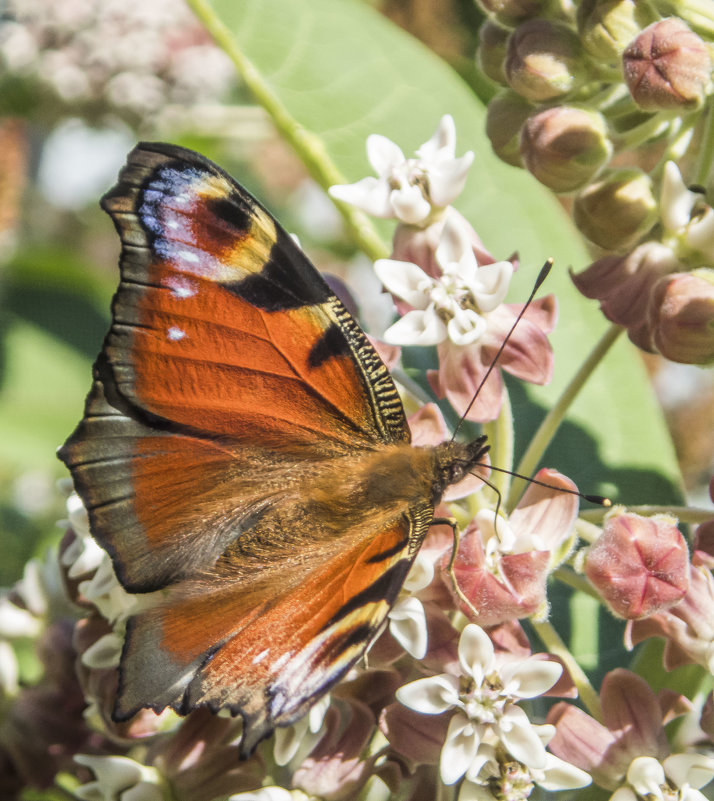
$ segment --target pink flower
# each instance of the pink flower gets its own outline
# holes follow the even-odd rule
[[[641,756],[650,756],[661,759],[668,755],[668,746],[663,725],[666,720],[657,697],[644,679],[629,671],[618,668],[605,675],[601,688],[603,719],[602,724],[578,708],[565,702],[558,703],[549,712],[547,722],[556,725],[556,734],[549,744],[550,750],[556,755],[590,773],[598,784],[608,789],[615,789],[623,779],[632,760]]]
[[[634,514],[617,514],[607,520],[602,534],[588,551],[585,563],[585,573],[613,612],[619,616],[630,619],[638,619],[673,606],[683,598],[689,585],[689,562],[687,545],[673,518],[662,515],[647,518]]]
[[[527,490],[508,520],[487,510],[478,513],[462,538],[454,564],[454,573],[460,590],[477,611],[479,625],[491,626],[533,614],[545,603],[547,577],[553,566],[553,554],[570,535],[578,510],[577,496],[533,484]],[[575,489],[573,482],[555,471],[541,470],[535,477],[557,487]],[[473,616],[472,610],[453,591],[455,604],[468,616]],[[449,557],[442,556],[442,579],[448,588],[452,586],[446,571]]]

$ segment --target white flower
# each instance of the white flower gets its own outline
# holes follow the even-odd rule
[[[367,138],[367,157],[378,177],[367,177],[354,184],[332,186],[329,191],[332,197],[355,206],[377,217],[396,218],[405,224],[418,225],[428,220],[433,210],[447,207],[462,191],[473,156],[471,150],[459,158],[455,158],[455,125],[451,115],[444,115],[434,135],[416,151],[416,158],[406,159],[401,149],[386,137],[374,134]]]
[[[420,600],[413,594],[428,586],[432,581],[434,574],[434,566],[427,556],[420,552],[417,555],[404,583],[399,596],[388,616],[390,633],[404,649],[408,653],[415,659],[423,659],[427,650],[427,634],[426,613]]]
[[[653,757],[646,756],[634,758],[627,771],[627,783],[616,790],[609,801],[635,801],[639,798],[647,798],[653,801],[705,801],[706,796],[698,790],[714,778],[714,758],[694,753],[681,753],[668,756],[661,763]]]
[[[287,765],[299,754],[296,760],[298,764],[304,760],[324,734],[323,725],[327,711],[330,706],[331,700],[328,694],[315,703],[304,716],[290,726],[277,728],[275,732],[274,745],[274,758],[276,763],[281,766]]]
[[[526,766],[496,748],[494,744],[482,742],[468,770],[458,796],[459,801],[487,801],[506,798],[512,801],[519,799],[528,799],[535,783],[548,792],[580,788],[588,785],[593,781],[589,774],[549,753],[545,754],[545,763],[542,770]],[[544,745],[555,735],[555,726],[533,726]]]
[[[425,714],[439,714],[454,709],[441,755],[440,772],[444,784],[453,784],[465,774],[476,757],[481,743],[492,739],[499,743],[519,762],[529,768],[543,771],[546,766],[546,752],[538,733],[523,710],[516,705],[520,699],[537,697],[552,687],[561,675],[562,668],[558,663],[545,661],[532,657],[521,660],[498,663],[491,640],[479,626],[471,623],[464,628],[459,641],[458,652],[463,678],[447,674],[417,680],[399,688],[396,694],[398,700],[407,707]]]
[[[682,259],[689,257],[695,262],[692,266],[701,266],[702,257],[708,265],[714,264],[714,210],[705,202],[702,194],[688,190],[682,178],[678,166],[670,160],[665,166],[663,176],[660,201],[660,215],[664,229],[663,242],[667,245]]]
[[[86,801],[162,801],[161,777],[156,770],[136,762],[126,757],[116,756],[94,756],[79,754],[74,757],[76,762],[91,769],[97,779],[81,786],[72,791],[77,797]]]
[[[513,272],[513,263],[505,261],[479,266],[465,225],[457,215],[448,215],[434,256],[443,274],[438,278],[433,278],[414,263],[387,259],[378,260],[375,264],[375,271],[386,288],[393,294],[414,307],[384,333],[386,342],[397,345],[436,345],[448,339],[455,345],[464,346],[477,342],[487,330],[488,323],[485,315],[498,307],[505,299]]]
[[[308,797],[305,793],[300,790],[288,790],[282,787],[276,786],[265,786],[253,791],[241,792],[230,796],[226,801],[307,801]]]

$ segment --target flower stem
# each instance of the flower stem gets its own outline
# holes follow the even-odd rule
[[[586,382],[624,329],[617,325],[611,325],[593,349],[553,406],[546,415],[531,441],[518,466],[516,472],[525,475],[532,475],[571,405]],[[513,481],[506,505],[510,509],[515,506],[521,491],[523,481]]]
[[[602,721],[602,711],[599,697],[589,681],[586,675],[552,625],[548,621],[537,622],[531,619],[531,623],[549,652],[557,656],[562,660],[578,690],[579,696],[589,713],[598,721]]]
[[[707,185],[714,157],[714,104],[710,97],[704,120],[704,126],[698,154],[698,158],[695,172],[693,176],[693,182],[703,186]]]
[[[322,139],[299,123],[291,114],[255,66],[237,45],[230,31],[215,13],[207,0],[188,0],[188,4],[207,31],[231,59],[244,82],[257,101],[267,112],[280,134],[287,140],[315,180],[325,189],[332,185],[346,183],[345,179],[329,155]],[[341,203],[336,203],[351,233],[358,245],[371,260],[389,256],[389,250],[367,216],[353,208]]]
[[[501,410],[496,420],[483,424],[483,432],[488,436],[491,463],[499,467],[510,469],[513,463],[514,451],[514,435],[512,410],[509,393],[504,383],[503,389]],[[500,492],[503,498],[508,494],[511,476],[507,473],[494,471],[489,478],[490,483]]]
[[[682,523],[699,524],[706,522],[714,518],[714,510],[701,507],[647,505],[636,505],[627,507],[622,511],[645,516],[650,516],[658,514],[669,515],[675,517]],[[614,509],[605,509],[596,508],[581,511],[580,518],[594,524],[601,522],[606,515],[612,515]]]

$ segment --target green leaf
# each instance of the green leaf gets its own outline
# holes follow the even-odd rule
[[[216,0],[210,5],[229,32],[233,45],[250,61],[265,92],[264,101],[317,137],[325,149],[315,157],[328,163],[324,175],[336,167],[350,182],[372,173],[365,156],[366,135],[379,132],[397,142],[407,155],[432,134],[442,114],[451,113],[457,125],[457,154],[471,148],[477,155],[465,192],[456,205],[469,218],[495,256],[504,259],[517,250],[522,264],[509,299],[524,300],[545,258],[553,257],[556,265],[545,288],[558,296],[561,319],[552,337],[557,367],[550,387],[525,389],[511,381],[518,447],[522,450],[541,418],[608,326],[592,301],[587,301],[574,289],[566,272],[571,265],[580,270],[589,260],[584,243],[556,199],[525,172],[505,165],[494,157],[484,133],[484,108],[464,82],[438,57],[365,4],[348,0]],[[547,453],[547,464],[567,471],[586,491],[607,494],[625,503],[678,501],[680,481],[673,446],[636,349],[620,339],[572,406],[566,422]],[[299,150],[301,132],[282,126]],[[206,9],[203,0],[193,0],[193,8]]]

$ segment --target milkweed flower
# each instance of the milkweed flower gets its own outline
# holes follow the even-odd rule
[[[395,218],[403,223],[425,227],[435,214],[450,204],[462,191],[474,154],[470,151],[459,158],[455,157],[456,132],[453,118],[446,114],[441,120],[433,136],[416,150],[416,158],[407,159],[399,146],[382,135],[372,134],[367,138],[367,156],[378,177],[367,177],[353,184],[332,186],[329,191],[331,196],[380,218]]]
[[[438,397],[446,397],[459,414],[464,414],[522,307],[503,304],[515,268],[511,261],[480,263],[473,242],[473,231],[463,218],[451,212],[446,216],[434,254],[436,275],[432,275],[417,264],[393,259],[377,260],[374,270],[386,288],[403,302],[401,318],[384,333],[385,341],[398,345],[438,346],[439,369],[428,373],[428,379]],[[550,296],[532,304],[511,336],[499,360],[499,367],[520,378],[540,384],[547,383],[552,375],[552,351],[545,335],[554,327],[556,312],[554,299]],[[499,370],[493,370],[471,407],[468,418],[477,421],[494,420],[500,408],[502,395],[502,381]]]
[[[541,740],[525,712],[516,704],[523,699],[537,697],[551,688],[561,676],[562,668],[559,663],[544,661],[536,657],[502,662],[497,659],[493,644],[485,631],[475,624],[467,624],[462,633],[457,647],[461,676],[446,673],[417,680],[403,686],[396,693],[397,700],[406,707],[422,714],[437,715],[452,711],[440,760],[440,774],[444,784],[453,784],[464,776],[478,754],[480,744],[488,738],[494,738],[518,761],[538,769],[545,768],[546,752]]]

